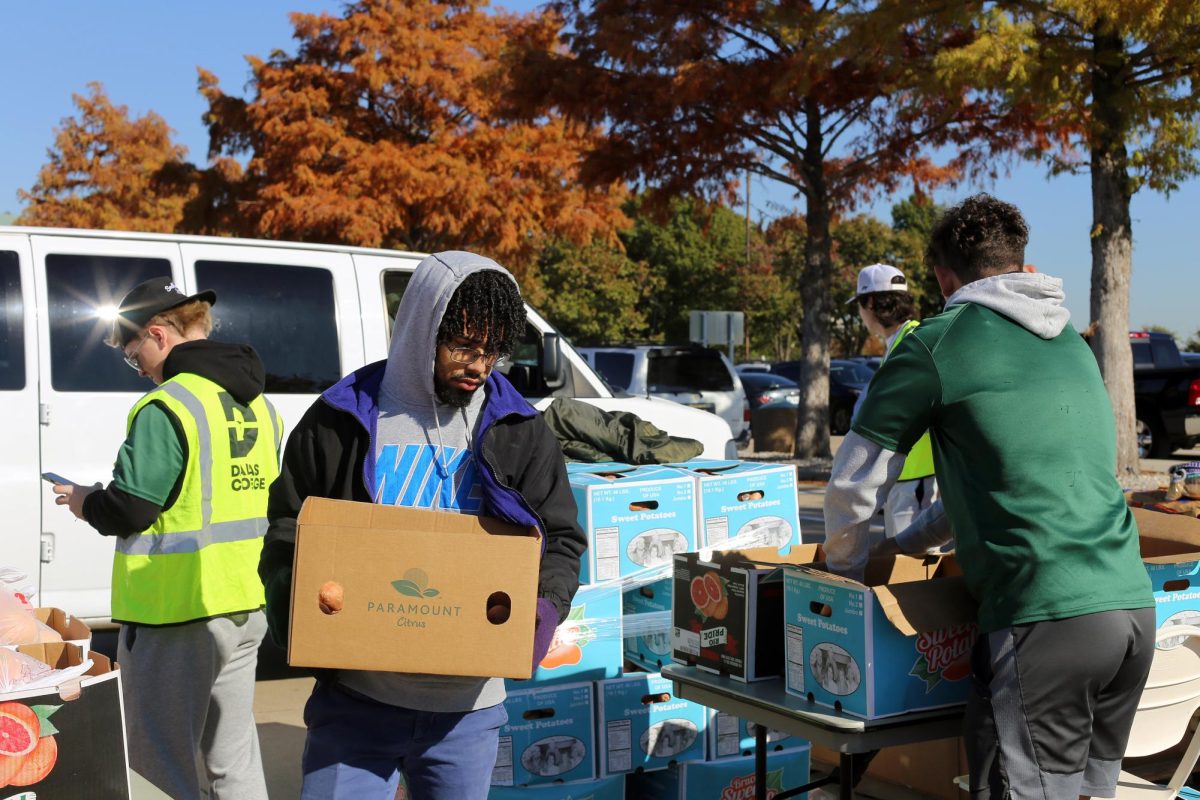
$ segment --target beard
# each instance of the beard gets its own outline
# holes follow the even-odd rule
[[[458,408],[465,408],[469,406],[472,400],[483,384],[473,390],[463,390],[443,382],[435,378],[435,395],[440,403]]]

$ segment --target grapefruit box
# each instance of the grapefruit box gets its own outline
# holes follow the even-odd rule
[[[755,800],[755,758],[751,756],[718,761],[686,763],[663,771],[636,776],[634,781],[640,796],[657,800]],[[782,751],[769,753],[767,757],[766,796],[773,797],[785,790],[801,786],[809,782],[810,768],[810,748],[806,745]]]
[[[594,780],[571,782],[525,787],[501,787],[493,786],[488,793],[488,800],[625,800],[626,779],[623,774]]]
[[[671,636],[672,578],[668,577],[648,584],[624,591],[622,597],[622,616],[626,635],[624,641],[624,658],[637,666],[655,673],[665,664],[671,662]]]
[[[506,679],[507,691],[518,691],[535,687],[616,677],[621,674],[623,653],[622,636],[621,591],[618,582],[580,587],[575,596],[568,617],[556,630],[548,651],[529,681]]]
[[[83,665],[90,656],[92,664],[87,671],[54,687],[0,693],[0,787],[0,796],[15,798],[86,798],[98,800],[127,800],[131,797],[120,673],[108,658],[96,652],[87,653],[69,642],[21,646],[16,650],[60,670]]]
[[[610,775],[664,769],[672,763],[704,759],[706,755],[706,728],[708,712],[707,707],[673,696],[671,681],[656,673],[645,673],[596,683],[599,708],[600,770],[602,775]]]
[[[674,558],[671,640],[672,660],[747,682],[779,677],[783,669],[783,575],[781,569],[785,564],[809,564],[822,557],[819,545],[796,545],[781,554],[775,547],[752,548],[744,550],[712,551],[706,559],[704,552],[678,555]]]
[[[732,547],[743,548],[772,547],[784,552],[790,545],[801,543],[796,472],[793,465],[777,465],[730,460],[712,460],[670,465],[675,469],[693,478],[697,485],[697,528],[701,547],[718,548]]]
[[[711,760],[753,755],[755,750],[757,725],[753,722],[722,711],[711,710],[708,725],[708,753]],[[767,749],[772,752],[798,747],[807,746],[809,742],[780,731],[767,729]]]
[[[504,703],[510,721],[500,731],[497,759],[492,775],[493,785],[516,786],[566,781],[595,779],[596,775],[596,730],[592,682],[581,683],[511,692]]]
[[[867,565],[865,582],[861,583],[809,567],[789,567],[784,570],[786,662],[786,692],[837,711],[868,719],[965,703],[969,679],[969,653],[975,637],[976,607],[953,559],[921,559],[898,556],[871,560]]]
[[[617,579],[654,580],[656,569],[667,575],[672,554],[697,549],[694,481],[676,470],[655,465],[637,466],[614,464],[603,470],[576,470],[569,473],[569,481],[577,504],[580,524],[588,536],[589,544],[579,579],[584,583],[599,583]]]

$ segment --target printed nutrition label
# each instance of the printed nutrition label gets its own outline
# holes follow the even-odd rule
[[[720,711],[716,716],[717,738],[717,756],[723,756],[735,755],[740,754],[739,718]]]
[[[791,624],[786,624],[786,652],[787,684],[788,688],[801,693],[805,692],[805,664],[803,631],[801,627]]]
[[[609,773],[622,772],[627,772],[632,769],[631,738],[631,722],[627,720],[608,722],[606,731],[607,741],[608,763],[607,769]]]
[[[707,539],[707,545],[710,546],[723,542],[729,539],[729,520],[727,516],[705,518],[705,527]]]
[[[605,528],[596,528],[594,532],[594,542],[597,571],[596,579],[601,582],[618,578],[620,573],[620,542],[619,527],[607,527]]]
[[[496,763],[492,775],[492,785],[510,786],[514,785],[513,753],[512,736],[500,736]]]

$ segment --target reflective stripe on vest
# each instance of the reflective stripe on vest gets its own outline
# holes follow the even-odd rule
[[[932,476],[935,472],[930,438],[927,430],[913,446],[906,457],[903,469],[897,480],[903,481],[912,480]],[[888,349],[888,356],[912,330],[919,326],[919,321],[909,320],[902,325]]]
[[[118,537],[113,567],[113,619],[165,625],[256,608],[263,604],[263,589],[256,571],[266,525],[265,517],[267,488],[277,475],[282,424],[275,407],[261,395],[246,405],[235,402],[222,387],[197,375],[183,373],[144,396],[129,413],[128,427],[146,404],[158,401],[175,416],[184,434],[188,453],[178,497],[170,507],[163,510],[150,528],[138,535]]]

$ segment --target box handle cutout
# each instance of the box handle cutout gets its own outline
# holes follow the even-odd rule
[[[663,703],[671,701],[671,695],[666,692],[661,693],[651,694],[644,695],[641,701],[643,705],[652,705],[658,703]]]
[[[649,599],[653,599],[655,595],[654,589],[648,585],[640,588],[639,593],[644,597]]]
[[[637,501],[630,504],[628,509],[631,511],[641,511],[656,510],[660,504],[656,501],[650,500],[652,501]]]
[[[1187,589],[1190,585],[1190,581],[1185,578],[1178,579],[1165,582],[1163,586],[1163,591],[1172,592],[1181,591]]]
[[[812,601],[810,604],[810,611],[820,616],[828,618],[832,616],[832,607],[828,604],[821,603],[818,601]]]
[[[555,715],[555,708],[542,708],[540,709],[532,709],[527,711],[522,714],[523,719],[528,720],[544,719],[554,717]]]
[[[766,494],[761,490],[751,490],[753,491],[742,492],[737,495],[737,500],[743,502],[762,499]]]
[[[506,623],[511,615],[511,600],[508,594],[501,591],[493,592],[487,599],[486,610],[486,615],[489,622],[495,625]]]

